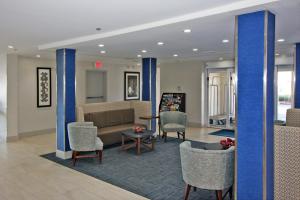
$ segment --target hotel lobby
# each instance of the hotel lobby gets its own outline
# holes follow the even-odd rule
[[[221,0],[211,1],[195,0],[185,1],[119,1],[113,0],[109,2],[90,0],[84,2],[67,0],[63,1],[29,1],[1,0],[0,7],[0,166],[0,200],[81,199],[137,200],[141,199],[166,200],[228,199],[247,200],[300,200],[300,194],[300,77],[300,25],[296,19],[300,18],[300,1],[294,0]]]

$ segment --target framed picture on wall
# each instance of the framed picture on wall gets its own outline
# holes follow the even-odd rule
[[[37,69],[37,107],[51,107],[51,98],[52,100],[51,91],[51,68],[39,67]]]
[[[124,100],[139,100],[140,98],[140,73],[138,72],[124,72]]]

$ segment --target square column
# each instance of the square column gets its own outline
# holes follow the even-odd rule
[[[156,114],[156,81],[157,63],[157,59],[155,58],[143,58],[142,61],[142,100],[145,101],[151,101],[152,116],[155,116]],[[154,120],[151,120],[151,129],[152,131],[156,131],[156,119],[152,119]]]
[[[244,14],[236,17],[236,59],[237,81],[237,93],[236,97],[237,107],[237,115],[236,138],[237,142],[236,157],[236,175],[235,179],[236,189],[236,197],[240,200],[259,200],[274,199],[274,154],[273,150],[274,140],[274,73],[275,19],[275,15],[267,11],[253,12],[255,13]]]
[[[56,51],[56,61],[57,67],[56,65],[57,83],[57,112],[56,135],[57,145],[56,156],[65,159],[71,158],[71,152],[70,148],[67,128],[67,124],[75,121],[76,113],[76,108],[75,85],[75,54],[76,50],[72,49],[60,49]]]
[[[297,43],[295,47],[295,51],[294,58],[295,56],[294,71],[294,78],[295,76],[294,85],[294,107],[296,108],[300,108],[300,43]]]

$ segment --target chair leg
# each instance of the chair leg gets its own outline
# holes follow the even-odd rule
[[[196,192],[197,188],[195,187],[193,187],[193,191]]]
[[[99,163],[102,163],[102,157],[103,151],[101,150],[98,151]]]
[[[188,200],[191,187],[191,185],[187,184],[186,185],[185,191],[184,200]]]
[[[217,200],[222,200],[222,190],[217,190],[216,193]]]
[[[163,133],[164,137],[164,142],[167,142],[167,132],[165,132]]]
[[[231,186],[229,190],[229,194],[230,200],[232,199],[233,195],[233,186]]]
[[[73,150],[72,155],[73,166],[75,166],[77,158],[76,157],[78,154],[78,152],[74,151]]]
[[[180,139],[180,138],[179,134],[181,133],[177,132],[177,138]]]

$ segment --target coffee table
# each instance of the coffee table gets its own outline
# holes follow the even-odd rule
[[[145,130],[141,133],[135,133],[135,131],[133,130],[127,130],[122,132],[122,143],[121,150],[126,150],[132,148],[136,148],[136,151],[137,155],[140,155],[141,151],[141,147],[143,147],[150,150],[154,150],[154,142],[155,144],[154,132],[150,130]],[[134,143],[125,144],[125,140],[127,139],[132,140]],[[150,137],[150,144],[146,143],[146,140],[149,139]]]

